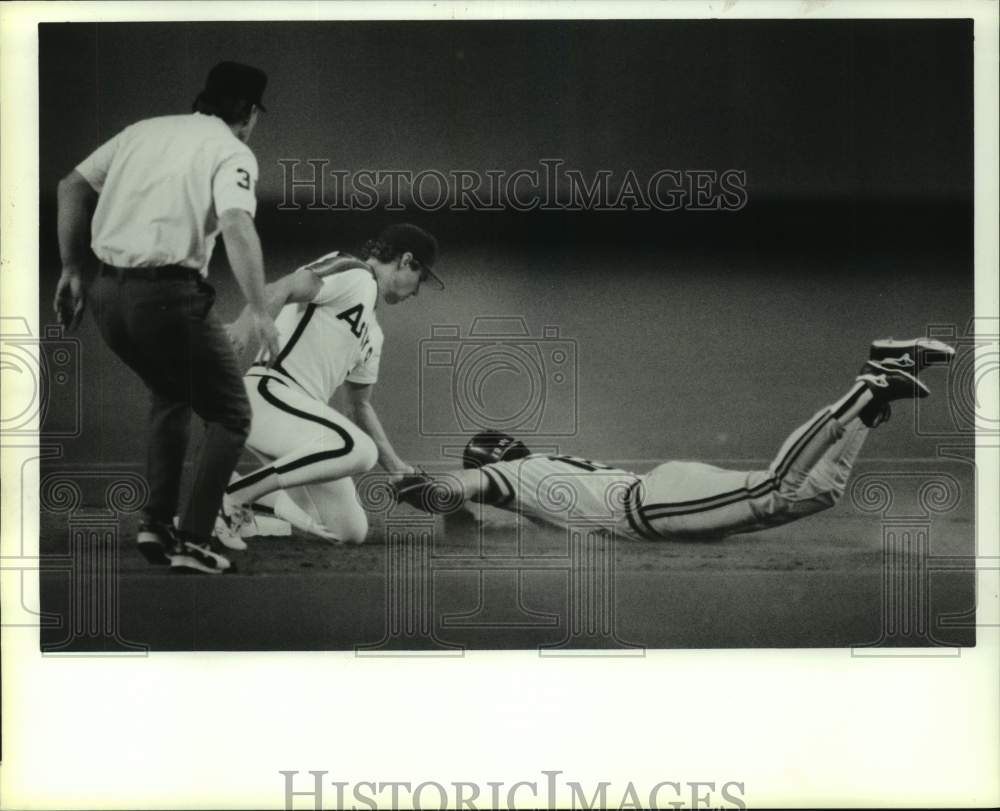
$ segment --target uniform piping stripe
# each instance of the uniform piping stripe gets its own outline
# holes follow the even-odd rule
[[[851,394],[841,407],[837,409],[833,416],[836,418],[842,417],[857,401],[869,388],[863,383],[861,383],[853,394]]]
[[[515,499],[515,490],[508,479],[498,470],[494,469],[488,469],[488,467],[481,468],[502,491],[506,490],[506,496],[494,506],[503,507]]]
[[[634,500],[635,492],[639,484],[637,479],[628,489],[625,494],[624,503],[625,512],[628,523],[636,534],[648,540],[657,540],[658,536],[651,534],[639,525],[634,505]]]
[[[771,479],[763,483],[763,486],[752,490],[735,491],[727,496],[727,498],[711,503],[693,507],[660,509],[654,507],[640,508],[640,514],[645,521],[707,512],[736,503],[765,495],[778,488],[778,481]],[[653,509],[657,509],[654,515]]]
[[[645,516],[641,507],[638,508],[637,513],[642,525],[650,535],[656,537],[658,534],[650,522],[650,520]],[[638,484],[635,493],[637,505],[638,504],[639,486]]]
[[[283,466],[274,468],[275,472],[282,474],[287,473],[305,466],[330,459],[341,457],[349,453],[352,448],[345,448],[340,450],[319,452],[301,458]]]
[[[344,448],[326,453],[326,458],[346,455],[354,449],[354,441],[350,434],[340,426],[333,422],[322,417],[294,408],[281,400],[267,389],[268,378],[263,378],[258,386],[258,390],[265,400],[281,410],[301,418],[324,426],[334,431],[344,441]]]
[[[257,390],[265,400],[279,409],[302,419],[317,423],[334,431],[344,442],[344,448],[309,455],[282,466],[267,466],[235,482],[227,487],[226,492],[231,494],[258,482],[273,474],[284,474],[316,462],[342,457],[350,453],[354,447],[354,441],[350,434],[335,423],[322,417],[297,409],[283,402],[268,390],[267,384],[276,378],[261,377]],[[279,379],[277,382],[284,385]]]
[[[487,481],[487,486],[486,490],[477,500],[494,506],[503,499],[503,490],[495,478],[488,473],[484,468],[483,473]]]
[[[639,507],[639,515],[646,521],[662,518],[700,513],[726,506],[745,500],[762,496],[778,488],[781,482],[795,460],[814,437],[833,416],[830,412],[826,412],[817,418],[816,422],[803,433],[786,455],[776,470],[776,475],[751,488],[741,488],[701,499],[679,502],[668,502]]]
[[[499,471],[494,471],[496,475],[507,488],[508,494],[506,498],[502,500],[498,506],[504,507],[515,501],[516,491],[508,479]]]
[[[482,471],[489,483],[489,487],[483,502],[497,506],[507,501],[509,497],[505,493],[505,489],[494,475],[492,475],[485,467]]]
[[[277,376],[279,374],[286,378],[293,383],[300,385],[296,379],[286,370],[277,366],[269,367],[262,363],[255,363],[251,365],[250,369],[245,376],[252,377],[260,377],[269,375],[272,379],[287,386],[286,381]]]
[[[741,488],[702,499],[680,502],[657,504],[642,508],[643,518],[652,519],[672,516],[692,514],[720,508],[746,499],[759,497],[778,488],[788,470],[804,448],[819,431],[832,415],[826,414],[804,433],[786,455],[775,475],[752,488]]]
[[[293,333],[280,352],[273,365],[285,374],[289,374],[282,367],[282,363],[298,341],[316,309],[317,305],[309,303],[299,320]]]
[[[694,510],[701,508],[714,508],[720,503],[728,503],[733,499],[738,500],[745,497],[756,497],[765,494],[776,486],[776,478],[772,477],[751,488],[744,487],[695,501],[671,503],[659,503],[642,507],[645,514],[651,511],[662,509],[688,508]],[[647,516],[651,518],[660,517],[660,514]]]
[[[561,463],[589,472],[596,472],[601,469],[590,465],[566,458],[554,457],[549,457],[550,461]]]
[[[798,440],[787,453],[784,460],[777,466],[775,478],[778,482],[785,477],[788,470],[801,453],[804,448],[827,423],[833,419],[833,415],[828,411],[818,416],[814,424],[805,430]]]
[[[358,258],[348,255],[339,255],[337,251],[305,266],[317,276],[321,278],[355,269],[362,269],[368,271],[374,278],[374,273],[369,265]]]
[[[251,485],[255,484],[276,472],[271,466],[267,466],[256,471],[234,482],[227,487],[225,493],[231,494]]]

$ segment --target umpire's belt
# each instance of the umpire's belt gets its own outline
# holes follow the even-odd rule
[[[151,267],[141,267],[123,268],[102,264],[99,275],[116,278],[120,282],[127,280],[159,281],[164,280],[198,280],[202,277],[198,270],[178,265],[171,265]]]

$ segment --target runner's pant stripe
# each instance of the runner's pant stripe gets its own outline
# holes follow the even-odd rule
[[[786,455],[783,461],[777,466],[774,479],[780,482],[787,473],[789,469],[802,452],[805,447],[828,422],[833,420],[833,415],[827,411],[818,416],[812,425],[806,429]]]
[[[850,395],[840,407],[834,412],[833,416],[838,419],[842,417],[849,409],[855,405],[860,397],[868,391],[868,387],[864,383],[860,383],[856,391]]]
[[[703,498],[680,502],[668,502],[639,506],[638,513],[644,521],[648,521],[673,516],[688,515],[717,509],[740,501],[761,497],[778,488],[791,467],[809,443],[834,416],[829,412],[825,412],[817,417],[792,446],[777,466],[774,475],[752,488],[745,487]]]
[[[487,477],[497,491],[501,494],[501,498],[493,504],[493,506],[504,507],[514,500],[516,491],[508,480],[499,470],[483,467],[482,471]]]
[[[624,500],[624,506],[625,514],[629,524],[635,533],[647,540],[656,540],[660,537],[643,528],[639,522],[643,518],[635,513],[635,503],[636,491],[639,484],[638,479],[627,489]]]

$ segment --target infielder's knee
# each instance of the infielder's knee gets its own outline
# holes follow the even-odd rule
[[[326,484],[308,488],[311,507],[308,512],[318,520],[337,541],[347,544],[360,544],[365,541],[368,533],[369,525],[367,514],[358,501],[353,486],[342,488],[339,492]]]
[[[355,445],[352,451],[352,455],[356,458],[357,473],[362,473],[370,470],[378,463],[378,450],[374,442],[367,434],[359,433],[354,437]]]
[[[367,516],[363,510],[359,510],[342,523],[342,529],[338,528],[338,534],[343,542],[349,544],[361,544],[365,542],[369,528]]]

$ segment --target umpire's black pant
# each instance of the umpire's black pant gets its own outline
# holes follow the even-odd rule
[[[106,344],[143,379],[152,396],[147,463],[147,474],[150,494],[145,513],[150,520],[169,524],[178,510],[180,483],[189,436],[192,411],[205,421],[206,430],[189,494],[179,527],[200,536],[210,535],[228,480],[240,456],[251,422],[251,413],[235,354],[220,321],[212,311],[216,292],[195,273],[177,267],[124,269],[103,266],[91,292],[94,314]]]

